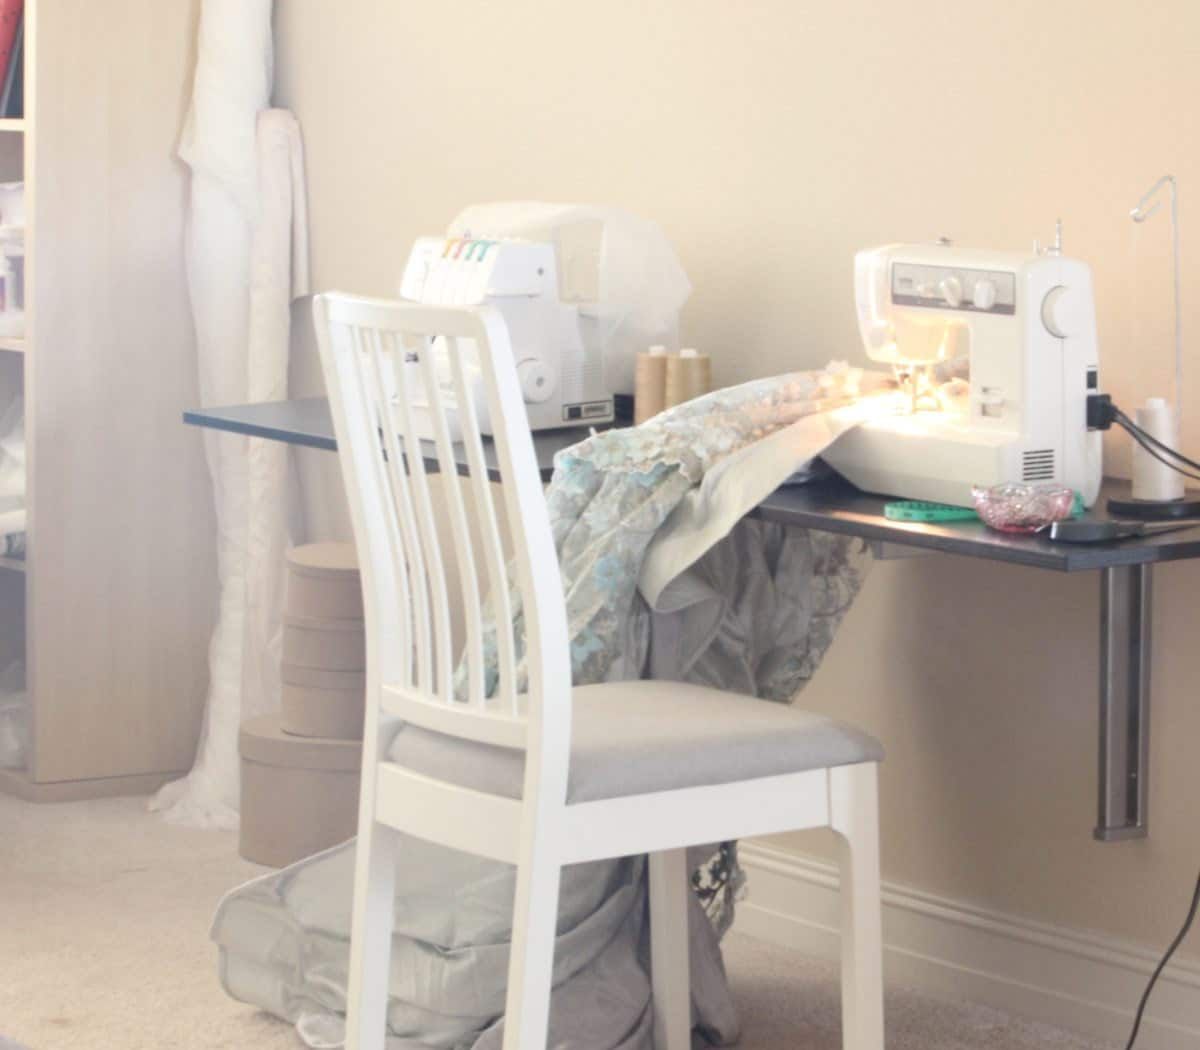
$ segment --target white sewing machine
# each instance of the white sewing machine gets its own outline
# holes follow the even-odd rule
[[[655,343],[676,344],[679,311],[691,287],[659,227],[616,209],[591,206],[516,203],[477,205],[464,211],[451,226],[448,236],[420,238],[414,245],[400,283],[400,298],[436,305],[492,305],[500,311],[507,326],[533,431],[613,421],[615,396],[632,393],[634,352]],[[491,433],[482,396],[475,397],[482,431]],[[418,428],[422,428],[421,405],[417,404]],[[447,368],[441,382],[452,385]]]
[[[858,253],[855,260],[856,304],[860,331],[869,357],[894,366],[904,391],[893,410],[843,435],[823,456],[832,466],[864,491],[970,507],[972,486],[1014,482],[1058,482],[1077,490],[1089,507],[1096,499],[1101,481],[1101,436],[1087,427],[1087,398],[1098,389],[1097,340],[1090,270],[1085,263],[1061,256],[1061,236],[1052,249],[1028,255],[965,250],[945,245],[893,245]],[[968,363],[969,377],[939,387],[934,373],[951,371]]]

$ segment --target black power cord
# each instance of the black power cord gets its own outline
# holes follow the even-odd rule
[[[1190,907],[1183,925],[1153,972],[1139,1001],[1133,1025],[1125,1050],[1132,1050],[1139,1032],[1146,1006],[1151,993],[1163,970],[1189,931],[1200,907],[1200,876],[1198,876]]]
[[[1140,428],[1126,423],[1118,417],[1117,424],[1127,431],[1130,435],[1148,454],[1161,463],[1192,480],[1200,481],[1200,473],[1190,470],[1169,458],[1155,447],[1161,444]],[[1173,455],[1183,457],[1172,450],[1166,449]]]
[[[1087,422],[1089,429],[1106,430],[1114,423],[1124,428],[1137,443],[1157,460],[1191,479],[1200,480],[1200,463],[1171,448],[1139,426],[1111,401],[1111,396],[1104,394],[1089,395],[1087,403]],[[1139,1000],[1133,1024],[1125,1050],[1133,1050],[1149,998],[1161,974],[1192,926],[1200,906],[1200,875],[1198,875],[1190,906],[1182,927],[1153,971]]]
[[[1160,462],[1190,479],[1200,481],[1200,461],[1194,460],[1169,446],[1142,428],[1112,401],[1109,394],[1092,394],[1087,398],[1087,427],[1093,430],[1108,430],[1114,423],[1124,429],[1147,453]]]
[[[1088,395],[1086,402],[1086,425],[1089,430],[1102,431],[1109,430],[1114,423],[1120,426],[1154,459],[1193,481],[1200,481],[1200,461],[1190,459],[1182,453],[1170,447],[1143,429],[1116,405],[1109,394],[1094,393]],[[1108,499],[1108,511],[1118,517],[1159,520],[1179,520],[1200,517],[1200,499],[1189,499],[1162,501],[1113,498]]]
[[[1169,446],[1137,424],[1118,408],[1115,412],[1116,422],[1131,433],[1135,432],[1140,435],[1162,452],[1183,463],[1193,469],[1200,471],[1200,462],[1191,459]]]

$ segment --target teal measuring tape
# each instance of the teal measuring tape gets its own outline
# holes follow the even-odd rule
[[[978,516],[974,509],[932,502],[913,500],[887,502],[884,507],[884,515],[888,520],[927,523],[939,523],[978,520]],[[1081,515],[1085,509],[1080,494],[1076,493],[1072,513],[1073,517]]]
[[[884,507],[884,516],[889,520],[926,523],[977,520],[978,516],[973,509],[925,501],[905,500],[886,503]]]

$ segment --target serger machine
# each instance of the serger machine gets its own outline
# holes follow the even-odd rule
[[[1101,480],[1101,436],[1087,427],[1087,401],[1098,388],[1097,337],[1090,267],[1061,255],[1061,230],[1053,247],[1027,255],[961,249],[945,244],[887,246],[858,253],[855,260],[856,305],[860,332],[870,359],[892,365],[902,386],[892,408],[842,436],[824,456],[835,469],[865,491],[970,507],[972,486],[1014,482],[1056,482],[1075,488],[1089,507],[1097,497]]]
[[[532,430],[540,430],[613,421],[616,398],[633,390],[634,353],[656,343],[677,345],[678,315],[691,287],[663,232],[655,225],[616,209],[589,206],[507,203],[475,206],[458,215],[446,236],[420,238],[414,245],[400,283],[401,299],[437,305],[492,305],[504,316]],[[484,402],[478,392],[475,401],[483,432],[491,432]],[[439,370],[449,402],[455,399],[448,367]],[[417,403],[418,428],[422,428],[421,405]]]

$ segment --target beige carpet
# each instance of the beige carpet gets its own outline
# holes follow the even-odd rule
[[[208,922],[222,892],[263,870],[236,858],[235,835],[171,827],[144,810],[144,800],[126,799],[38,807],[0,796],[0,1048],[7,1037],[33,1050],[271,1050],[300,1046],[290,1027],[224,996],[215,977],[215,950],[207,940]],[[837,982],[832,968],[733,933],[727,941],[727,962],[746,1028],[742,1050],[838,1050]],[[888,1050],[1090,1050],[1099,1044],[982,1007],[936,1001],[896,987],[887,994]]]

